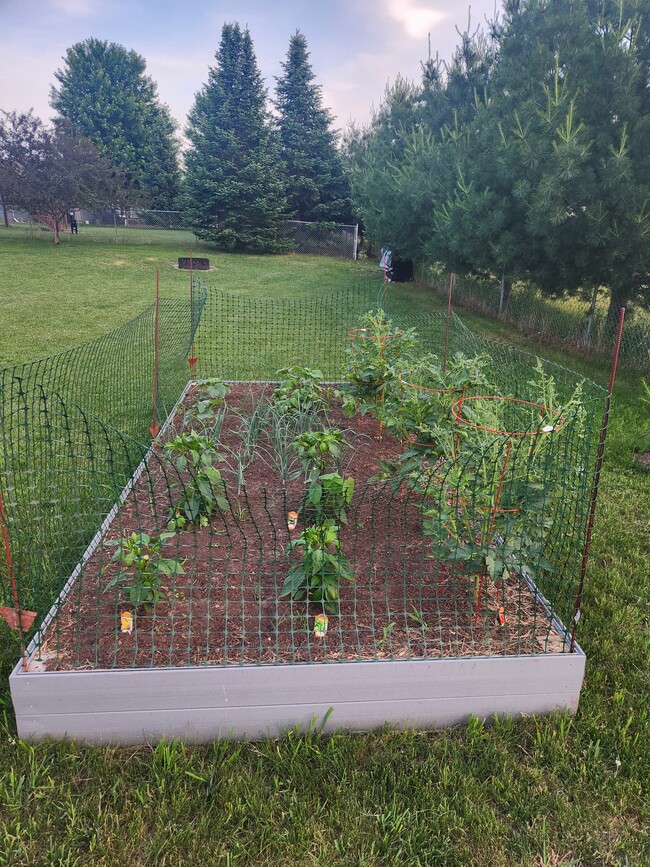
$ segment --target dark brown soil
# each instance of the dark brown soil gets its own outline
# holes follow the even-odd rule
[[[306,485],[299,478],[284,485],[270,458],[271,446],[263,437],[256,457],[245,471],[245,488],[238,494],[236,480],[222,465],[232,512],[214,514],[208,527],[186,529],[165,545],[165,556],[184,560],[184,571],[164,585],[165,599],[157,604],[154,615],[136,611],[133,633],[121,633],[120,613],[133,610],[123,589],[105,588],[119,567],[109,562],[115,548],[104,544],[137,530],[153,535],[164,529],[178,495],[173,488],[174,478],[160,443],[96,551],[87,561],[29,668],[58,669],[268,663],[535,653],[562,650],[562,641],[549,627],[549,617],[524,580],[515,575],[498,587],[489,584],[484,591],[476,625],[471,579],[428,557],[417,498],[406,490],[394,492],[389,482],[367,482],[378,471],[380,461],[400,455],[401,443],[384,432],[379,440],[376,422],[369,418],[345,419],[336,405],[329,412],[330,424],[359,433],[344,473],[355,478],[355,494],[341,538],[343,552],[351,562],[355,581],[342,583],[339,612],[330,615],[325,639],[314,636],[314,617],[323,611],[319,603],[293,602],[280,594],[292,557],[284,551],[291,538],[297,538],[309,517],[303,511],[293,534],[287,529],[287,512],[300,509]],[[227,398],[229,408],[221,435],[222,451],[239,445],[237,411],[246,412],[268,385],[242,384],[232,386]],[[167,435],[180,428],[185,410],[196,398],[191,392],[172,422]],[[499,609],[504,608],[505,623],[500,622]]]

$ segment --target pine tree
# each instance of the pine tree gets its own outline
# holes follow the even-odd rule
[[[552,4],[539,0],[509,0],[498,36],[500,53],[490,114],[501,131],[501,150],[508,153],[496,178],[509,193],[509,200],[522,211],[519,251],[515,261],[521,275],[530,275],[542,290],[552,294],[579,293],[590,295],[593,289],[603,285],[611,291],[608,317],[613,323],[621,306],[630,300],[649,301],[648,287],[650,252],[650,215],[646,206],[650,189],[648,73],[641,34],[650,14],[646,0],[601,5],[590,0],[568,0]],[[496,240],[503,249],[503,238]]]
[[[352,184],[352,195],[364,225],[366,235],[377,247],[386,246],[402,259],[419,258],[419,251],[417,227],[422,217],[412,200],[405,195],[398,182],[396,170],[402,163],[409,139],[417,127],[417,106],[420,96],[419,89],[411,82],[398,75],[393,85],[387,87],[382,101],[366,128],[351,128],[347,133],[345,143]]]
[[[68,121],[75,133],[86,136],[123,171],[134,195],[142,198],[153,208],[170,209],[175,207],[180,179],[175,124],[167,108],[159,102],[155,83],[145,74],[146,64],[144,58],[118,44],[91,38],[70,47],[66,52],[64,68],[54,74],[60,86],[51,90],[51,105],[59,113],[59,121]]]
[[[213,241],[223,250],[271,252],[284,248],[279,236],[279,228],[285,217],[286,204],[278,141],[267,116],[265,92],[248,30],[242,31],[237,23],[224,25],[214,67],[209,70],[208,82],[197,95],[189,117],[187,132],[191,145],[186,155],[185,209],[188,219],[199,237]]]
[[[283,75],[277,78],[276,97],[275,103],[279,113],[279,127],[287,184],[287,197],[290,210],[296,219],[306,221],[350,222],[352,215],[349,186],[337,147],[336,137],[331,128],[332,117],[322,104],[321,86],[314,84],[315,76],[310,65],[306,39],[298,30],[291,38],[286,61],[282,63]]]

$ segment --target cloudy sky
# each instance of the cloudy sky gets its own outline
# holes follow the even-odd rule
[[[420,61],[426,58],[430,33],[432,53],[449,60],[458,39],[457,29],[467,28],[469,0],[0,0],[0,109],[33,110],[45,120],[50,119],[49,94],[56,68],[60,68],[67,47],[90,36],[116,42],[145,56],[148,73],[157,83],[160,96],[182,128],[196,92],[206,80],[208,66],[213,63],[223,22],[237,21],[250,29],[259,66],[271,91],[286,53],[290,36],[297,28],[305,34],[318,84],[322,84],[324,103],[336,117],[335,126],[343,130],[351,118],[363,124],[370,116],[371,106],[379,103],[387,81],[399,73],[410,78],[419,77]],[[471,0],[472,29],[495,15],[495,0]]]

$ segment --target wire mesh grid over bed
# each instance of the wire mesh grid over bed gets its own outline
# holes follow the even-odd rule
[[[395,314],[376,310],[374,292],[364,289],[296,302],[245,298],[210,289],[195,276],[191,301],[163,301],[112,334],[53,358],[0,372],[1,490],[6,541],[1,558],[3,606],[37,614],[30,632],[27,614],[17,619],[31,670],[310,662],[532,654],[567,651],[581,567],[605,391],[566,369],[473,334],[455,317]],[[167,420],[152,443],[154,379],[157,418]]]

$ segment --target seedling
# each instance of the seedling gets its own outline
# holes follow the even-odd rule
[[[415,606],[411,606],[411,611],[407,613],[408,618],[412,620],[418,625],[422,632],[427,632],[428,626],[421,613],[421,612],[416,609]]]
[[[390,634],[396,624],[393,622],[389,622],[388,624],[382,627],[382,637],[377,644],[382,647],[386,645],[389,639]]]

